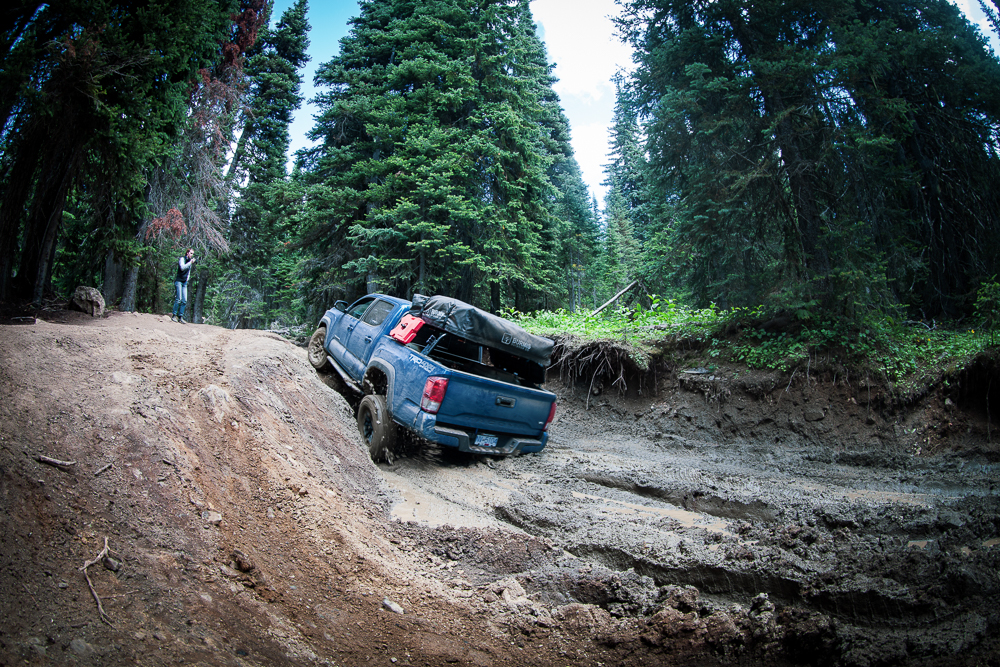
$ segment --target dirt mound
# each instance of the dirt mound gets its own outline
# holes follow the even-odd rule
[[[0,326],[0,495],[4,508],[0,538],[5,563],[0,580],[0,663],[163,664],[185,661],[206,664],[361,664],[375,657],[384,662],[507,664],[510,642],[489,629],[473,626],[468,588],[420,574],[419,555],[398,549],[386,527],[390,492],[360,443],[348,405],[309,368],[304,351],[271,334],[172,323],[166,316],[118,314],[102,319],[61,312],[58,323],[40,321],[30,326]],[[99,553],[107,539],[111,559],[87,569],[109,622],[102,623],[81,567]],[[40,456],[72,464],[64,467],[40,462]],[[384,599],[399,605],[405,614],[393,613]]]
[[[923,664],[973,648],[973,662],[994,659],[996,616],[980,598],[995,590],[996,486],[961,501],[922,486],[963,477],[962,461],[981,479],[992,475],[991,406],[953,387],[929,392],[910,412],[893,412],[854,386],[825,379],[676,368],[623,395],[578,373],[581,388],[564,387],[552,441],[541,457],[457,460],[415,444],[397,465],[375,468],[361,444],[351,408],[309,365],[304,351],[271,333],[172,323],[166,316],[113,313],[103,318],[56,310],[40,321],[0,324],[0,490],[4,563],[0,580],[0,664],[406,664],[545,665],[558,664],[866,664],[885,660]],[[856,502],[854,487],[832,487],[824,469],[845,477],[860,470],[875,470],[866,483],[915,488],[929,498],[926,509]],[[795,498],[760,472],[790,464],[808,471]],[[959,454],[927,465],[933,473],[922,481],[918,448],[946,451],[962,435]],[[905,625],[915,620],[935,632],[923,644]],[[865,613],[891,621],[864,635]],[[993,367],[984,362],[968,381],[983,383]]]

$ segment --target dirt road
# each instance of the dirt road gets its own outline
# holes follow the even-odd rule
[[[550,445],[542,454],[510,459],[465,458],[415,443],[391,465],[373,466],[358,439],[349,405],[311,370],[303,351],[272,334],[176,324],[161,316],[113,314],[103,320],[56,312],[32,325],[0,326],[0,501],[3,505],[0,587],[0,664],[395,664],[831,664],[996,664],[999,659],[1000,525],[997,449],[990,432],[992,413],[979,411],[975,397],[941,391],[894,411],[867,388],[820,376],[807,379],[681,368],[662,375],[652,397],[586,396],[563,387]],[[82,571],[108,539],[109,555]],[[41,455],[73,465],[44,464]]]
[[[387,480],[405,499],[392,510],[396,516],[436,523],[509,525],[555,545],[566,553],[520,577],[530,597],[553,606],[576,602],[595,604],[619,617],[656,617],[667,599],[689,596],[681,610],[707,620],[719,615],[752,621],[754,609],[778,610],[760,630],[785,644],[784,655],[792,659],[833,664],[976,664],[986,655],[996,658],[994,600],[1000,583],[1000,545],[997,458],[983,453],[922,457],[892,451],[887,444],[847,449],[835,441],[812,443],[809,433],[777,445],[719,433],[715,426],[691,427],[683,414],[694,414],[701,396],[680,390],[652,405],[608,401],[586,412],[563,397],[553,442],[542,455],[487,463],[447,460],[444,464],[411,457],[382,468]],[[461,553],[453,554],[464,568],[476,565]],[[736,646],[747,639],[730,630]]]

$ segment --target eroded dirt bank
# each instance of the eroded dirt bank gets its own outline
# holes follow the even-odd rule
[[[550,446],[542,454],[498,461],[464,458],[415,444],[392,465],[372,466],[359,442],[349,406],[310,369],[303,351],[270,334],[174,324],[167,317],[115,314],[99,321],[66,312],[59,321],[0,327],[0,500],[4,508],[0,581],[0,664],[476,664],[998,664],[1000,541],[997,451],[988,404],[980,392],[932,393],[906,412],[896,412],[856,385],[764,375],[676,372],[660,379],[657,394],[647,397],[589,396],[564,388]],[[100,552],[107,537],[111,557],[87,569],[107,616],[103,623],[81,567]],[[67,468],[39,462],[39,455],[75,463]]]

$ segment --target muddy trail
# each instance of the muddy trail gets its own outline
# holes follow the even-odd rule
[[[1000,665],[1000,524],[998,414],[988,397],[998,366],[987,358],[903,405],[877,386],[814,374],[785,375],[702,368],[676,360],[624,395],[552,383],[561,398],[549,445],[541,454],[505,459],[462,456],[418,442],[407,442],[391,464],[372,465],[359,441],[350,406],[306,361],[305,351],[272,334],[176,324],[164,316],[114,314],[101,320],[59,311],[28,325],[0,325],[0,500],[4,508],[0,578],[0,664],[204,664],[209,665],[550,664]]]

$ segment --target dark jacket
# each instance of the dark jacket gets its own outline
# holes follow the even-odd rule
[[[189,278],[191,268],[194,262],[194,257],[190,261],[186,261],[186,255],[182,255],[179,259],[178,268],[175,279],[175,282],[187,283]]]

